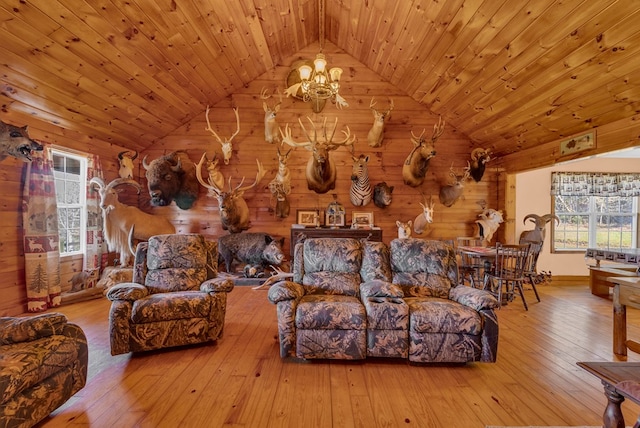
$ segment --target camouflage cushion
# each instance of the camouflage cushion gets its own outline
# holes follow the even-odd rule
[[[366,329],[366,315],[364,307],[359,299],[350,296],[334,295],[308,295],[301,298],[296,309],[295,325],[299,329],[346,330],[362,330]]]
[[[318,238],[304,240],[304,261],[302,282],[307,293],[341,294],[351,296],[358,296],[361,281],[360,272],[362,264],[362,246],[359,240],[348,238]]]
[[[473,309],[455,302],[446,299],[425,297],[427,298],[414,297],[405,299],[409,307],[410,317],[410,330],[417,333],[460,333],[474,335],[479,335],[482,331],[482,321],[478,312]]]
[[[211,297],[208,293],[188,291],[180,291],[182,292],[160,293],[152,294],[145,298],[137,300],[133,303],[131,318],[133,323],[147,323],[179,319],[202,318],[208,318],[211,308]]]

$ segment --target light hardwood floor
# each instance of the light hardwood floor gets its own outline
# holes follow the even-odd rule
[[[282,360],[278,351],[275,307],[268,302],[265,291],[238,286],[230,293],[224,337],[215,344],[113,357],[109,353],[108,328],[109,302],[104,298],[56,308],[85,330],[90,344],[90,363],[88,384],[66,404],[41,423],[40,427],[297,427],[389,427],[482,428],[486,425],[599,425],[606,402],[599,380],[576,366],[577,361],[616,360],[612,352],[612,313],[610,300],[591,295],[586,285],[562,285],[556,282],[538,287],[543,301],[537,304],[531,290],[526,292],[531,309],[525,312],[519,299],[499,310],[500,338],[497,364],[476,363],[463,366],[429,366],[411,365],[401,360],[370,359],[362,362]],[[628,309],[629,338],[640,339],[640,311]],[[622,406],[627,425],[632,425],[640,412],[640,406],[626,401]],[[628,361],[640,361],[640,355],[630,353]]]

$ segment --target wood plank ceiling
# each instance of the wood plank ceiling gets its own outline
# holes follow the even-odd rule
[[[207,105],[216,103],[264,73],[291,60],[300,49],[325,38],[438,115],[477,145],[492,147],[497,156],[532,147],[638,114],[640,105],[640,2],[633,0],[438,0],[323,0],[250,0],[0,0],[0,103],[5,117],[36,116],[46,122],[132,149],[142,150],[204,112]]]

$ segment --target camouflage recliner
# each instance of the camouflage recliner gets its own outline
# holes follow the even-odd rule
[[[222,336],[226,311],[227,295],[233,288],[233,282],[229,279],[217,278],[217,242],[205,240],[200,234],[171,234],[152,236],[149,241],[138,244],[135,256],[133,282],[117,284],[108,291],[107,296],[112,302],[109,319],[111,350],[112,355],[213,341]]]
[[[395,239],[388,247],[385,243],[343,238],[318,238],[306,240],[295,247],[292,281],[281,281],[271,286],[268,296],[270,301],[277,305],[278,325],[281,357],[293,356],[301,358],[361,359],[368,357],[385,357],[406,358],[414,362],[462,363],[475,361],[494,362],[497,354],[498,326],[494,310],[499,302],[487,291],[457,285],[457,263],[453,246],[445,242],[416,239]]]
[[[87,340],[83,331],[79,326],[68,322],[65,316],[59,313],[48,313],[29,317],[10,317],[0,318],[0,427],[31,427],[46,417],[84,387],[87,379],[88,353]]]

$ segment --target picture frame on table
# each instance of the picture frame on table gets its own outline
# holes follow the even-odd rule
[[[343,213],[336,213],[334,214],[329,214],[327,215],[325,225],[331,227],[341,227],[345,226],[346,222],[345,221],[345,214]]]
[[[355,212],[355,210],[352,214],[352,226],[354,225],[358,228],[373,227],[374,221],[373,212]]]
[[[297,212],[297,224],[302,225],[308,227],[313,227],[321,225],[320,219],[321,221],[319,210],[307,209],[298,209]]]

